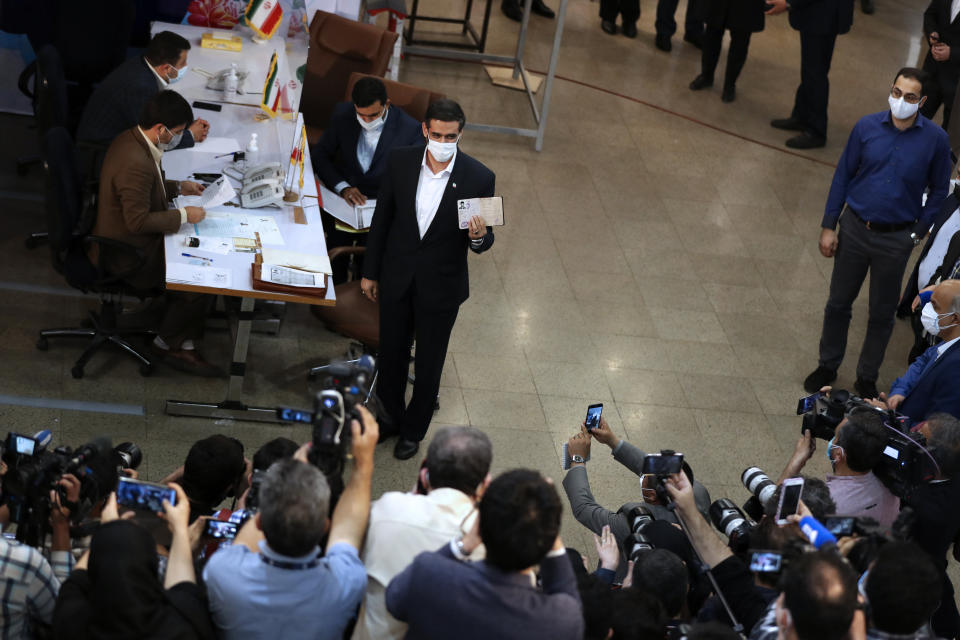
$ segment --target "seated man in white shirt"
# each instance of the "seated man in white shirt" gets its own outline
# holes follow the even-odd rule
[[[852,411],[836,428],[834,438],[827,443],[826,452],[834,471],[825,478],[839,515],[865,517],[875,519],[884,530],[889,530],[900,511],[900,500],[889,491],[871,470],[880,463],[887,438],[886,429],[883,424],[883,414],[872,409],[860,408]],[[798,441],[794,454],[781,475],[779,483],[788,478],[800,475],[800,471],[816,450],[815,439],[807,429]]]
[[[476,505],[490,481],[489,470],[492,459],[492,448],[489,438],[480,430],[470,427],[447,427],[438,431],[433,438],[421,468],[415,493],[388,492],[372,504],[368,530],[362,556],[368,575],[367,590],[352,640],[402,639],[408,626],[389,615],[385,603],[385,589],[392,579],[410,564],[419,553],[434,550],[452,538],[467,534],[473,525],[477,511]],[[483,560],[483,546],[471,555],[471,560]]]

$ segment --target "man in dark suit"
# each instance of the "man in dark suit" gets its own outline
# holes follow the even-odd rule
[[[853,0],[768,0],[768,16],[790,10],[789,20],[791,27],[800,32],[801,48],[801,83],[797,89],[793,111],[789,118],[772,120],[771,124],[774,128],[801,132],[785,142],[788,147],[802,149],[823,147],[826,143],[829,87],[828,76],[837,35],[847,33],[852,25],[854,4]]]
[[[392,580],[386,589],[386,607],[393,616],[409,625],[406,637],[423,640],[456,638],[463,640],[522,637],[531,640],[581,640],[584,632],[584,620],[574,572],[559,534],[562,508],[556,489],[536,471],[517,469],[504,473],[491,482],[483,495],[476,524],[468,535],[455,539],[435,552],[423,552],[401,573]],[[487,556],[483,562],[464,562],[482,542]],[[542,587],[534,586],[531,571],[538,564]]]
[[[97,86],[86,105],[77,132],[78,141],[107,145],[120,133],[137,125],[142,108],[155,95],[181,79],[187,72],[187,52],[191,47],[187,40],[172,32],[164,31],[155,35],[150,42],[144,55],[128,59],[113,71]],[[209,123],[202,119],[198,119],[189,124],[175,148],[186,148],[205,139],[209,130]]]
[[[351,205],[365,204],[368,198],[377,197],[390,153],[395,148],[416,145],[422,141],[421,125],[395,105],[391,105],[383,82],[379,78],[363,77],[355,83],[351,95],[352,101],[338,104],[319,142],[311,148],[311,157],[316,174],[328,189],[340,195]],[[328,247],[366,244],[367,234],[342,231],[331,225],[327,235]],[[336,284],[346,280],[346,267],[338,263],[334,268],[333,279]]]
[[[932,119],[942,103],[944,111],[942,125],[944,129],[948,128],[952,108],[960,74],[960,6],[950,0],[932,0],[924,13],[923,29],[930,47],[922,67],[930,76],[930,87],[927,100],[922,110],[923,115]]]
[[[461,107],[453,100],[443,99],[431,103],[421,129],[428,145],[398,149],[391,154],[378,197],[369,237],[361,285],[363,294],[380,303],[380,341],[378,394],[392,425],[386,435],[400,435],[393,454],[399,459],[411,458],[417,451],[431,420],[452,328],[460,306],[469,296],[467,249],[479,254],[493,246],[494,234],[479,216],[471,218],[468,229],[459,229],[457,200],[494,196],[495,175],[481,163],[456,148],[466,121]],[[410,403],[406,405],[405,398],[411,339],[416,334],[416,381]]]
[[[165,282],[164,234],[177,232],[184,223],[199,223],[206,215],[201,207],[172,208],[168,202],[177,195],[199,195],[204,188],[196,182],[166,180],[160,165],[163,151],[173,147],[177,138],[194,118],[190,106],[182,96],[172,91],[162,91],[147,102],[136,126],[119,134],[111,144],[106,154],[100,176],[97,217],[92,231],[94,235],[118,240],[137,247],[144,257],[142,265],[125,252],[104,251],[91,253],[91,259],[108,273],[121,278],[133,287],[144,290],[163,289]],[[166,292],[163,315],[153,347],[154,354],[174,368],[193,374],[211,376],[219,375],[219,370],[205,361],[198,353],[195,343],[201,336],[208,295],[183,292]]]
[[[936,286],[929,301],[924,305],[922,316],[924,326],[930,334],[940,337],[943,341],[931,347],[916,360],[904,375],[893,383],[889,396],[881,396],[888,407],[908,416],[915,422],[920,422],[932,414],[942,412],[960,418],[960,335],[960,280],[947,280]]]

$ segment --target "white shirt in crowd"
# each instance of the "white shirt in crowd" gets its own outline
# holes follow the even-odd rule
[[[361,558],[368,574],[367,589],[352,640],[403,639],[408,625],[393,618],[386,609],[385,591],[391,580],[405,569],[420,552],[435,551],[455,537],[465,535],[473,526],[476,513],[473,499],[455,488],[437,488],[425,496],[411,493],[387,492],[372,504],[365,543]],[[482,545],[469,556],[472,561],[482,560],[485,555]]]

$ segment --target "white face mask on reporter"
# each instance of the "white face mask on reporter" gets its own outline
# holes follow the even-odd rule
[[[357,119],[361,127],[368,132],[372,132],[382,128],[385,122],[386,108],[373,120],[368,122],[358,115],[357,114]]]
[[[939,325],[939,318],[941,317],[953,315],[953,312],[941,314],[937,314],[932,305],[932,302],[927,302],[922,309],[921,314],[921,322],[924,328],[930,335],[935,336],[939,335],[942,330],[956,326],[957,323],[944,326]]]
[[[917,112],[919,108],[919,103],[913,104],[906,102],[903,96],[895,99],[891,94],[888,98],[888,102],[892,116],[899,120],[904,120],[913,117]]]
[[[456,150],[459,139],[457,141],[448,143],[436,141],[431,139],[428,142],[427,147],[432,157],[438,162],[443,163],[449,161],[453,156]]]

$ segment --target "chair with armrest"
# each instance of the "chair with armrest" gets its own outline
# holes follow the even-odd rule
[[[344,93],[351,72],[359,72],[382,77],[385,73],[398,35],[375,26],[350,20],[318,9],[310,25],[310,45],[307,58],[300,108],[303,114],[309,142],[315,144],[328,123],[334,107]]]
[[[409,115],[421,123],[425,117],[427,109],[432,102],[446,97],[445,94],[440,93],[424,88],[383,78],[379,78],[384,84],[391,103],[399,107]],[[352,72],[349,77],[344,100],[348,101],[352,100],[352,93],[353,87],[357,81],[364,77],[376,77],[366,73]]]
[[[90,311],[89,327],[48,329],[40,331],[36,347],[43,352],[49,348],[48,338],[87,338],[89,343],[70,371],[75,379],[83,377],[85,365],[96,351],[107,345],[114,345],[138,361],[141,375],[149,375],[153,369],[153,361],[126,339],[130,336],[148,336],[154,333],[146,328],[119,328],[118,321],[124,296],[142,298],[153,293],[136,290],[125,284],[122,280],[142,267],[145,258],[139,249],[124,242],[88,234],[94,218],[90,211],[96,208],[95,189],[85,189],[81,184],[77,170],[75,149],[69,133],[62,127],[53,127],[44,138],[42,148],[46,177],[47,204],[46,208],[52,264],[55,270],[63,275],[69,285],[85,293],[94,292],[100,297],[100,313]],[[97,245],[100,251],[126,252],[135,257],[139,264],[125,273],[108,274],[92,263],[87,254],[88,248]]]

